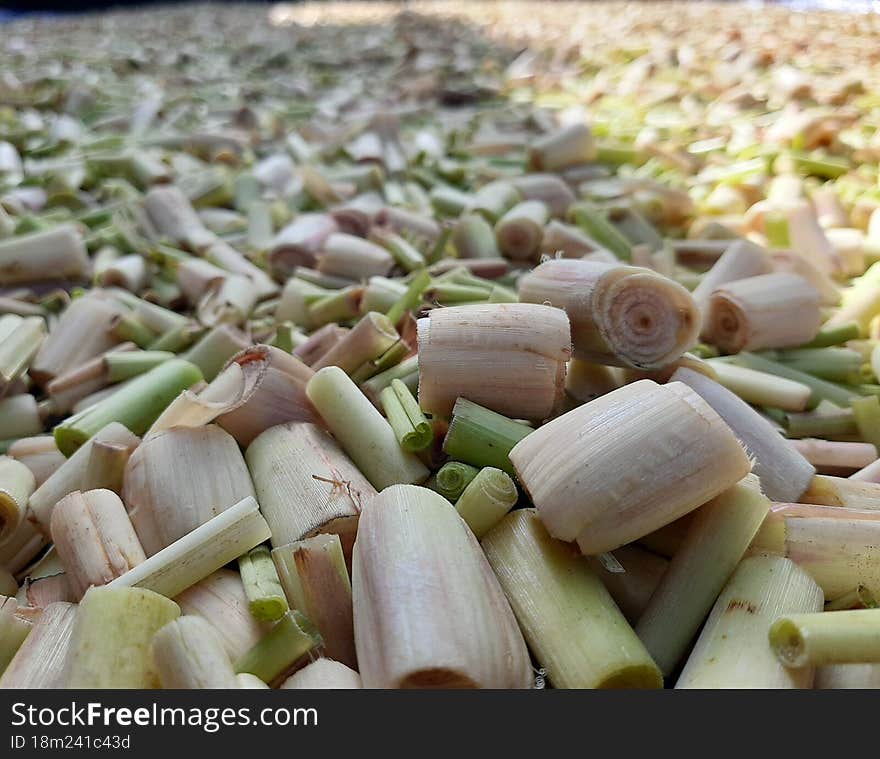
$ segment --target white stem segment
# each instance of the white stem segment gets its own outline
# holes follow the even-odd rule
[[[334,690],[363,688],[361,677],[357,672],[346,665],[328,658],[320,658],[300,670],[288,678],[281,684],[280,689],[330,689]]]
[[[842,664],[822,666],[816,669],[814,688],[835,690],[842,689],[880,689],[880,664],[870,663],[862,664]]]
[[[0,546],[13,536],[24,518],[29,499],[35,489],[35,479],[33,474],[27,466],[16,460],[7,456],[0,456]]]
[[[64,669],[77,611],[77,605],[63,602],[49,604],[44,608],[31,631],[0,678],[0,689],[59,689],[65,686]]]
[[[823,475],[815,475],[812,479],[808,488],[798,500],[803,503],[833,506],[840,506],[856,509],[880,509],[880,483],[852,478],[845,478]]]
[[[236,689],[239,685],[229,657],[216,630],[199,616],[181,616],[162,627],[154,636],[152,642],[152,661],[163,689]]]
[[[708,272],[701,278],[699,285],[693,290],[692,296],[702,311],[706,310],[710,296],[714,290],[730,282],[746,278],[772,273],[773,269],[772,259],[764,248],[746,240],[737,240],[730,244]]]
[[[821,611],[823,604],[823,593],[807,573],[786,558],[773,556],[754,556],[743,560],[719,596],[676,684],[676,688],[810,688],[814,672],[812,668],[793,670],[784,667],[776,658],[767,640],[767,631],[774,620],[785,614]]]
[[[675,554],[636,627],[637,633],[665,675],[672,673],[685,653],[722,589],[744,554],[769,511],[770,501],[762,494],[757,476],[750,475],[695,511],[685,540]]]
[[[470,529],[442,496],[424,488],[398,484],[383,491],[366,505],[361,517],[353,560],[353,586],[355,638],[361,677],[366,688],[528,688],[533,679],[526,646],[504,594]]]
[[[575,409],[530,433],[514,447],[509,455],[521,483],[529,493],[551,535],[565,541],[577,539],[583,553],[590,555],[606,552],[637,539],[690,512],[742,479],[750,471],[751,463],[729,426],[695,393],[679,381],[660,386],[649,380],[642,380],[623,387]]]
[[[67,459],[58,450],[53,435],[40,435],[19,439],[10,446],[7,452],[9,456],[25,464],[33,473],[38,489]]]
[[[859,609],[855,610],[793,614],[775,620],[769,631],[769,642],[781,663],[788,667],[799,668],[833,664],[860,663],[880,663],[880,609]]]
[[[252,548],[269,539],[270,531],[253,498],[248,497],[224,511],[114,580],[109,587],[133,587],[149,589],[171,599]]]
[[[577,555],[572,547],[550,537],[533,509],[522,509],[508,515],[482,540],[483,549],[510,603],[531,650],[556,688],[661,688],[663,683],[660,672],[605,588],[590,568],[585,558]]]
[[[154,634],[165,625],[178,617],[181,611],[176,603],[149,590],[125,587],[102,587],[90,589],[79,604],[66,664],[66,687],[88,689],[150,689],[159,687],[159,679],[150,655],[150,647]]]
[[[0,242],[0,287],[22,283],[71,280],[80,281],[89,278],[90,262],[83,238],[76,224],[70,223],[55,226],[49,229],[22,236],[16,236]]]

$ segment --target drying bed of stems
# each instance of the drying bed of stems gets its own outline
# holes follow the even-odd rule
[[[880,688],[880,175],[877,18],[723,4],[509,3],[309,4],[271,8],[201,6],[11,23],[0,43],[0,688],[660,688]]]

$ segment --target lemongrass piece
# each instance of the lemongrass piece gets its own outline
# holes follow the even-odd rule
[[[402,450],[390,425],[344,372],[340,367],[328,366],[317,372],[306,387],[306,393],[342,447],[375,488],[380,489],[396,483],[415,483],[424,481],[429,473],[420,460],[412,454]]]
[[[317,627],[321,634],[327,656],[353,667],[358,666],[354,638],[351,584],[342,545],[338,535],[321,534],[274,549],[272,554],[284,587],[291,604],[304,613]]]
[[[283,290],[275,312],[276,321],[289,321],[307,330],[317,326],[317,319],[310,314],[309,305],[329,295],[330,291],[292,276],[287,282]]]
[[[181,391],[200,381],[202,376],[198,368],[186,361],[176,358],[164,362],[146,373],[136,377],[111,396],[71,417],[55,427],[54,434],[59,450],[69,456],[110,422],[120,422],[135,434],[144,434],[165,408]]]
[[[717,288],[737,280],[772,273],[774,269],[770,256],[764,248],[746,240],[738,240],[730,243],[724,252],[708,272],[701,278],[700,283],[691,294],[701,310],[706,311],[710,296]]]
[[[632,544],[618,548],[611,554],[625,571],[612,573],[598,557],[586,557],[588,564],[606,588],[623,614],[631,624],[635,624],[648,604],[669,563],[665,558],[636,545]]]
[[[792,440],[791,444],[814,466],[820,469],[824,468],[858,470],[879,459],[876,447],[870,443],[848,442],[841,442],[807,438],[798,440]]]
[[[880,445],[880,400],[875,396],[853,399],[851,406],[860,437],[869,444],[875,446]],[[861,466],[866,466],[870,462],[864,462]]]
[[[798,668],[835,664],[856,663],[876,663],[880,661],[880,610],[874,609],[855,610],[793,614],[779,618],[771,626],[769,632],[769,642],[780,662],[787,667]]]
[[[35,478],[29,468],[21,462],[7,456],[0,456],[0,546],[15,533],[24,517],[29,499],[35,489]]]
[[[394,345],[400,338],[392,322],[382,314],[372,312],[365,315],[359,322],[319,359],[314,362],[312,369],[316,371],[328,366],[337,366],[350,375],[364,363],[378,357]]]
[[[269,550],[267,546],[258,546],[240,557],[238,562],[242,580],[248,600],[251,614],[260,621],[277,621],[288,611],[288,604]]]
[[[869,663],[865,664],[859,663],[855,664],[842,664],[817,667],[813,688],[818,689],[838,690],[843,689],[875,689],[880,688],[880,664]]]
[[[525,688],[531,684],[531,671],[526,646],[506,599],[474,536],[451,504],[433,491],[409,485],[397,485],[384,490],[363,508],[353,558],[353,589],[355,640],[361,677],[366,688]],[[392,561],[376,561],[379,556],[395,557]]]
[[[808,488],[797,500],[802,503],[844,507],[855,509],[880,509],[880,484],[851,478],[844,478],[825,475],[815,475],[812,479]]]
[[[535,259],[541,246],[543,228],[549,217],[548,208],[539,200],[526,200],[509,209],[496,223],[494,230],[499,249],[504,256],[517,261],[527,261]]]
[[[108,490],[90,490],[85,492],[74,491],[59,501],[52,512],[50,529],[55,548],[64,567],[68,581],[76,599],[80,599],[91,586],[105,585],[147,558],[126,512],[124,504],[116,494]]]
[[[251,497],[247,497],[196,528],[110,583],[108,587],[118,588],[129,587],[145,588],[170,598],[174,598],[185,590],[257,545],[269,539],[270,531],[258,508],[256,501]]]
[[[716,381],[748,403],[761,406],[768,406],[789,411],[802,411],[806,409],[812,393],[811,388],[801,383],[732,364],[718,361],[711,364],[716,376]]]
[[[375,405],[379,406],[382,391],[389,387],[394,379],[401,380],[413,396],[417,392],[418,372],[418,356],[414,355],[405,359],[396,365],[371,377],[360,385],[360,389]]]
[[[660,367],[674,361],[695,344],[699,327],[699,314],[690,293],[679,284],[646,269],[616,264],[582,260],[557,259],[544,262],[519,280],[519,295],[522,302],[549,303],[564,310],[570,318],[574,358],[598,363],[650,369]]]
[[[234,668],[237,673],[251,673],[271,686],[284,680],[290,672],[306,659],[313,660],[322,646],[322,638],[310,620],[303,614],[298,611],[288,611],[274,627],[251,649],[239,658],[234,664]]]
[[[863,370],[864,360],[858,351],[842,348],[801,348],[778,352],[776,359],[788,366],[824,379],[840,382],[857,384],[864,381],[865,376]]]
[[[611,367],[592,363],[576,358],[572,358],[569,363],[566,378],[565,391],[569,397],[580,403],[585,403],[620,387],[622,383],[617,375]]]
[[[687,651],[689,646],[722,589],[752,541],[768,512],[771,502],[761,491],[757,476],[751,474],[695,511],[684,541],[674,556],[636,626],[636,632],[664,674],[671,674]]]
[[[12,660],[31,630],[31,623],[17,615],[18,605],[16,599],[0,596],[0,674],[2,674]]]
[[[177,243],[181,243],[193,250],[202,250],[213,241],[213,233],[206,229],[185,194],[175,185],[152,187],[144,197],[144,207],[150,220],[159,232]]]
[[[455,502],[455,507],[461,517],[468,525],[475,536],[480,539],[504,517],[516,503],[518,496],[516,486],[512,479],[501,470],[490,467],[483,467],[467,484]]]
[[[859,584],[856,588],[832,601],[825,603],[824,611],[833,611],[857,609],[874,609],[878,608],[878,601],[866,586]]]
[[[545,174],[532,173],[514,178],[513,183],[525,200],[537,200],[543,202],[549,210],[551,216],[564,217],[569,207],[575,200],[575,195],[564,180],[554,174],[549,173]]]
[[[833,601],[846,593],[856,584],[862,583],[874,594],[880,594],[880,521],[846,518],[791,518],[785,517],[785,550],[788,557],[808,572],[823,590],[827,599]]]
[[[490,304],[439,309],[431,312],[429,317],[418,320],[419,365],[419,404],[425,412],[450,417],[457,397],[464,397],[500,413],[520,418],[539,420],[547,418],[561,400],[567,360],[570,356],[569,323],[564,312],[541,305],[529,304]],[[491,367],[491,378],[474,367]]]
[[[443,443],[443,451],[454,459],[479,467],[495,467],[511,475],[515,473],[509,455],[514,446],[534,430],[530,427],[515,421],[463,398],[458,398],[455,404],[451,421]]]
[[[45,546],[47,541],[45,537],[34,525],[29,519],[23,519],[15,530],[0,546],[0,567],[11,573],[16,574],[20,572],[29,565]]]
[[[196,315],[200,323],[207,327],[214,327],[221,324],[241,325],[251,313],[259,297],[259,292],[252,280],[242,275],[228,275],[223,280],[208,288],[196,306]]]
[[[820,611],[823,603],[822,591],[809,575],[787,558],[773,556],[756,556],[743,559],[719,596],[676,684],[677,689],[700,688],[810,688],[814,672],[812,668],[788,669],[777,660],[767,640],[767,629],[776,618],[785,614]]]
[[[434,490],[451,502],[455,502],[467,486],[476,476],[480,470],[472,466],[454,461],[446,462],[438,471],[431,486]]]
[[[531,650],[556,688],[662,688],[662,679],[660,672],[605,588],[590,568],[585,558],[578,556],[570,547],[550,537],[532,508],[510,513],[482,539],[482,547],[510,603]]]
[[[397,325],[407,312],[416,309],[422,301],[423,294],[429,286],[431,282],[431,277],[427,270],[424,269],[417,272],[412,278],[408,286],[406,291],[394,305],[385,313],[387,317],[393,324]]]
[[[64,687],[64,665],[70,642],[77,610],[77,605],[64,602],[56,602],[45,607],[28,635],[5,670],[0,677],[0,689],[58,689]]]
[[[88,590],[79,605],[70,641],[66,664],[66,688],[121,689],[126,688],[147,689],[159,687],[159,679],[150,655],[150,645],[156,632],[181,614],[176,603],[150,590],[127,587],[101,587]]]
[[[209,331],[184,353],[180,356],[198,367],[201,371],[206,381],[212,382],[220,372],[228,359],[248,346],[246,335],[232,325],[220,324]]]
[[[301,669],[285,680],[278,688],[283,689],[329,689],[333,690],[354,689],[361,689],[363,685],[360,676],[356,671],[342,663],[335,661],[330,658],[319,658]]]
[[[235,676],[238,689],[269,689],[269,686],[261,680],[261,679],[250,673],[240,673]]]
[[[22,317],[12,314],[0,315],[0,397],[7,393],[9,388],[27,369],[40,347],[46,335],[46,322],[41,317],[33,316]]]
[[[869,464],[858,471],[850,475],[849,479],[860,481],[865,481],[869,482],[880,483],[880,459],[879,459]],[[10,447],[10,454],[12,450]]]
[[[231,659],[235,660],[256,644],[265,632],[265,626],[254,618],[249,611],[249,602],[241,578],[238,573],[222,567],[191,586],[174,598],[185,615],[194,615],[203,618],[213,626],[220,636],[224,647]]]
[[[859,338],[860,332],[859,325],[855,322],[846,322],[837,326],[831,326],[823,325],[813,340],[801,347],[804,349],[818,349],[832,346],[836,346]]]
[[[293,355],[308,366],[312,366],[331,349],[350,331],[334,323],[329,323],[318,329],[292,351]]]
[[[357,528],[357,518],[364,504],[376,494],[375,489],[329,434],[317,426],[307,423],[289,423],[272,427],[259,436],[247,449],[246,458],[263,513],[271,528],[273,546],[278,547],[320,532],[338,533],[349,555]]]
[[[247,466],[236,442],[228,433],[214,424],[201,427],[176,427],[148,436],[129,458],[125,472],[123,498],[133,525],[147,555],[153,555],[230,507],[255,494]]]
[[[461,215],[451,233],[451,241],[460,259],[488,259],[497,258],[501,255],[498,247],[494,230],[482,215],[473,213]]]
[[[93,448],[98,443],[114,447],[119,446],[129,454],[140,444],[140,439],[119,422],[112,422],[103,428],[61,465],[34,491],[29,501],[29,511],[45,533],[49,534],[51,515],[54,505],[65,496],[77,490],[86,491],[102,485],[90,481],[89,473],[97,473],[94,467],[90,467]]]
[[[382,246],[389,252],[398,266],[408,272],[412,272],[424,267],[426,263],[424,255],[404,238],[382,227],[375,226],[370,229],[369,236],[370,241]]]
[[[541,242],[539,253],[550,258],[572,258],[577,259],[598,254],[605,256],[611,264],[617,261],[616,255],[606,250],[596,241],[582,232],[578,227],[564,223],[554,219],[545,226]]]
[[[217,417],[217,423],[234,437],[240,445],[247,446],[261,433],[271,426],[292,421],[312,422],[317,420],[314,408],[307,397],[306,385],[314,375],[313,371],[298,359],[275,347],[257,345],[249,348],[234,357],[230,363],[238,363],[245,372],[256,372],[252,389],[239,405]]]
[[[642,380],[612,392],[560,416],[527,436],[509,452],[519,480],[531,497],[552,536],[569,541],[577,538],[584,554],[599,554],[631,542],[695,509],[745,477],[752,465],[735,435],[711,407],[689,387],[677,381],[661,386],[649,380]],[[610,475],[613,489],[604,484]]]
[[[341,233],[333,233],[326,238],[317,257],[317,270],[323,273],[358,280],[366,279],[375,275],[383,276],[389,274],[395,263],[393,256],[381,246],[353,235]]]
[[[391,384],[380,393],[379,398],[382,408],[401,446],[404,450],[412,452],[422,450],[430,446],[433,442],[433,427],[422,412],[416,400],[405,384],[400,379],[392,379]]]
[[[318,213],[308,213],[300,215],[276,234],[269,247],[268,259],[273,273],[287,277],[297,265],[310,266],[314,265],[318,253],[329,236],[340,231],[337,223],[331,215]]]
[[[152,661],[161,686],[166,689],[231,689],[239,686],[229,657],[215,629],[200,617],[183,615],[163,626],[153,637],[151,649]]]
[[[23,283],[54,281],[78,281],[87,279],[90,272],[90,263],[82,235],[75,224],[63,224],[27,235],[16,236],[0,242],[0,287]]]
[[[51,399],[54,411],[59,414],[64,414],[74,408],[76,404],[94,393],[104,389],[110,382],[105,358],[116,353],[124,353],[136,351],[138,346],[133,342],[124,342],[115,346],[105,353],[92,358],[80,365],[52,379],[46,386],[46,391]]]
[[[529,148],[528,157],[529,166],[531,170],[554,172],[591,161],[595,158],[597,149],[590,129],[586,124],[575,123],[548,134],[535,141]]]

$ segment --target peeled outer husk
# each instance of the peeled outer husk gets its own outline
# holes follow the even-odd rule
[[[147,556],[152,555],[218,514],[254,493],[250,475],[240,450],[232,436],[214,424],[198,428],[176,427],[148,437],[133,453],[126,466],[123,497],[132,522]]]
[[[70,642],[77,610],[77,605],[64,602],[51,603],[44,608],[31,631],[0,678],[0,689],[58,689],[64,687],[64,677],[65,661]]]
[[[771,500],[781,502],[793,502],[798,500],[808,488],[816,470],[792,444],[776,431],[770,423],[743,400],[710,378],[687,368],[679,368],[672,376],[673,381],[683,382],[707,402],[730,427],[744,446],[754,462],[753,471],[760,479],[762,488]]]
[[[510,603],[531,650],[556,688],[661,688],[663,684],[661,673],[602,583],[572,546],[551,538],[533,509],[522,509],[509,514],[483,538],[482,547]]]
[[[90,589],[80,602],[70,644],[67,662],[66,687],[90,689],[158,688],[159,682],[150,654],[150,647],[154,634],[165,625],[179,616],[180,610],[176,603],[154,592],[138,588],[114,588],[103,587]]]
[[[779,662],[769,645],[768,630],[774,620],[783,614],[818,611],[823,607],[823,593],[809,575],[788,559],[776,556],[752,556],[742,561],[718,598],[676,684],[676,689],[697,688],[756,688],[771,689],[811,687],[814,672],[812,668],[788,669]]]
[[[680,284],[648,269],[613,263],[579,259],[552,259],[539,265],[520,280],[519,295],[521,301],[531,303],[548,303],[565,311],[570,319],[573,357],[597,363],[646,369],[654,369],[672,363],[696,343],[700,327],[700,314],[690,293]]]
[[[260,624],[250,613],[248,600],[239,573],[222,567],[204,579],[188,588],[175,598],[184,615],[199,616],[212,624],[220,636],[223,645],[231,660],[236,660],[256,644],[265,632],[265,626]]]
[[[56,504],[51,517],[51,535],[71,589],[77,599],[81,598],[90,586],[98,586],[106,584],[143,561],[146,557],[121,499],[112,491],[100,489],[83,492],[74,491]]]
[[[437,493],[417,486],[397,485],[387,488],[364,506],[353,556],[353,590],[355,637],[361,677],[365,688],[528,688],[532,683],[532,672],[525,643],[506,599],[478,543],[452,505]]]
[[[281,684],[280,689],[361,689],[363,685],[359,674],[354,670],[339,662],[326,658],[320,658],[306,666],[288,678]]]
[[[762,247],[747,240],[736,240],[731,243],[708,272],[702,278],[692,293],[694,300],[701,309],[705,310],[710,296],[716,288],[735,280],[772,273],[774,269],[769,253]]]
[[[797,346],[809,342],[816,335],[822,322],[821,295],[806,279],[795,274],[778,272],[730,282],[715,289],[708,299],[708,310],[701,334],[702,338],[728,353]]]
[[[339,535],[346,555],[350,556],[356,533],[358,517],[365,504],[377,494],[375,489],[327,432],[313,424],[295,422],[272,427],[260,435],[247,449],[246,457],[262,512],[272,531],[272,546],[278,547],[318,533],[334,533]]]
[[[422,410],[448,418],[458,397],[462,397],[513,418],[540,420],[548,418],[563,396],[566,365],[571,353],[569,323],[565,312],[542,305],[530,304],[487,304],[434,309],[427,318],[418,319],[419,385],[418,396]]]
[[[216,422],[233,436],[239,444],[246,447],[262,432],[272,426],[292,421],[305,422],[318,422],[318,417],[305,393],[305,385],[315,373],[300,360],[273,346],[258,345],[247,349],[231,359],[230,363],[238,363],[246,372],[252,363],[256,362],[258,374],[248,397],[233,410],[218,417]]]
[[[728,425],[697,395],[679,381],[660,386],[650,380],[641,380],[606,394],[559,417],[529,434],[512,449],[510,457],[521,483],[531,497],[551,535],[565,541],[577,539],[583,553],[590,555],[606,552],[637,539],[690,512],[742,479],[751,470],[750,460]]]
[[[238,684],[230,659],[215,628],[199,616],[182,616],[165,625],[154,635],[151,648],[153,663],[162,687],[166,689],[236,689]]]

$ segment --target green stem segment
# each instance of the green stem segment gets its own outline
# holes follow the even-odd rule
[[[469,483],[473,481],[480,470],[475,467],[455,461],[450,461],[443,465],[437,473],[432,488],[453,503],[459,498]]]
[[[249,672],[270,685],[284,678],[289,671],[304,657],[317,651],[324,644],[319,632],[305,615],[297,611],[288,611],[270,631],[256,644],[238,659],[234,666],[237,673]]]
[[[456,509],[475,535],[479,539],[498,523],[518,501],[518,491],[512,478],[499,469],[492,467],[483,467],[467,485],[455,503]]]
[[[411,452],[423,450],[431,445],[433,441],[433,427],[420,408],[418,403],[406,385],[399,379],[392,379],[390,386],[380,392],[380,401],[386,416],[402,448]]]
[[[415,274],[409,284],[406,292],[389,310],[386,315],[391,322],[396,325],[406,312],[414,310],[420,305],[424,291],[431,285],[431,277],[426,269],[422,269]]]
[[[450,457],[477,467],[495,467],[515,477],[515,472],[509,458],[509,453],[515,445],[532,431],[531,427],[515,421],[463,398],[458,398],[453,409],[453,416],[443,443],[443,449]]]
[[[238,559],[242,582],[249,602],[249,608],[252,616],[261,621],[277,621],[290,609],[268,546],[260,545]]]

